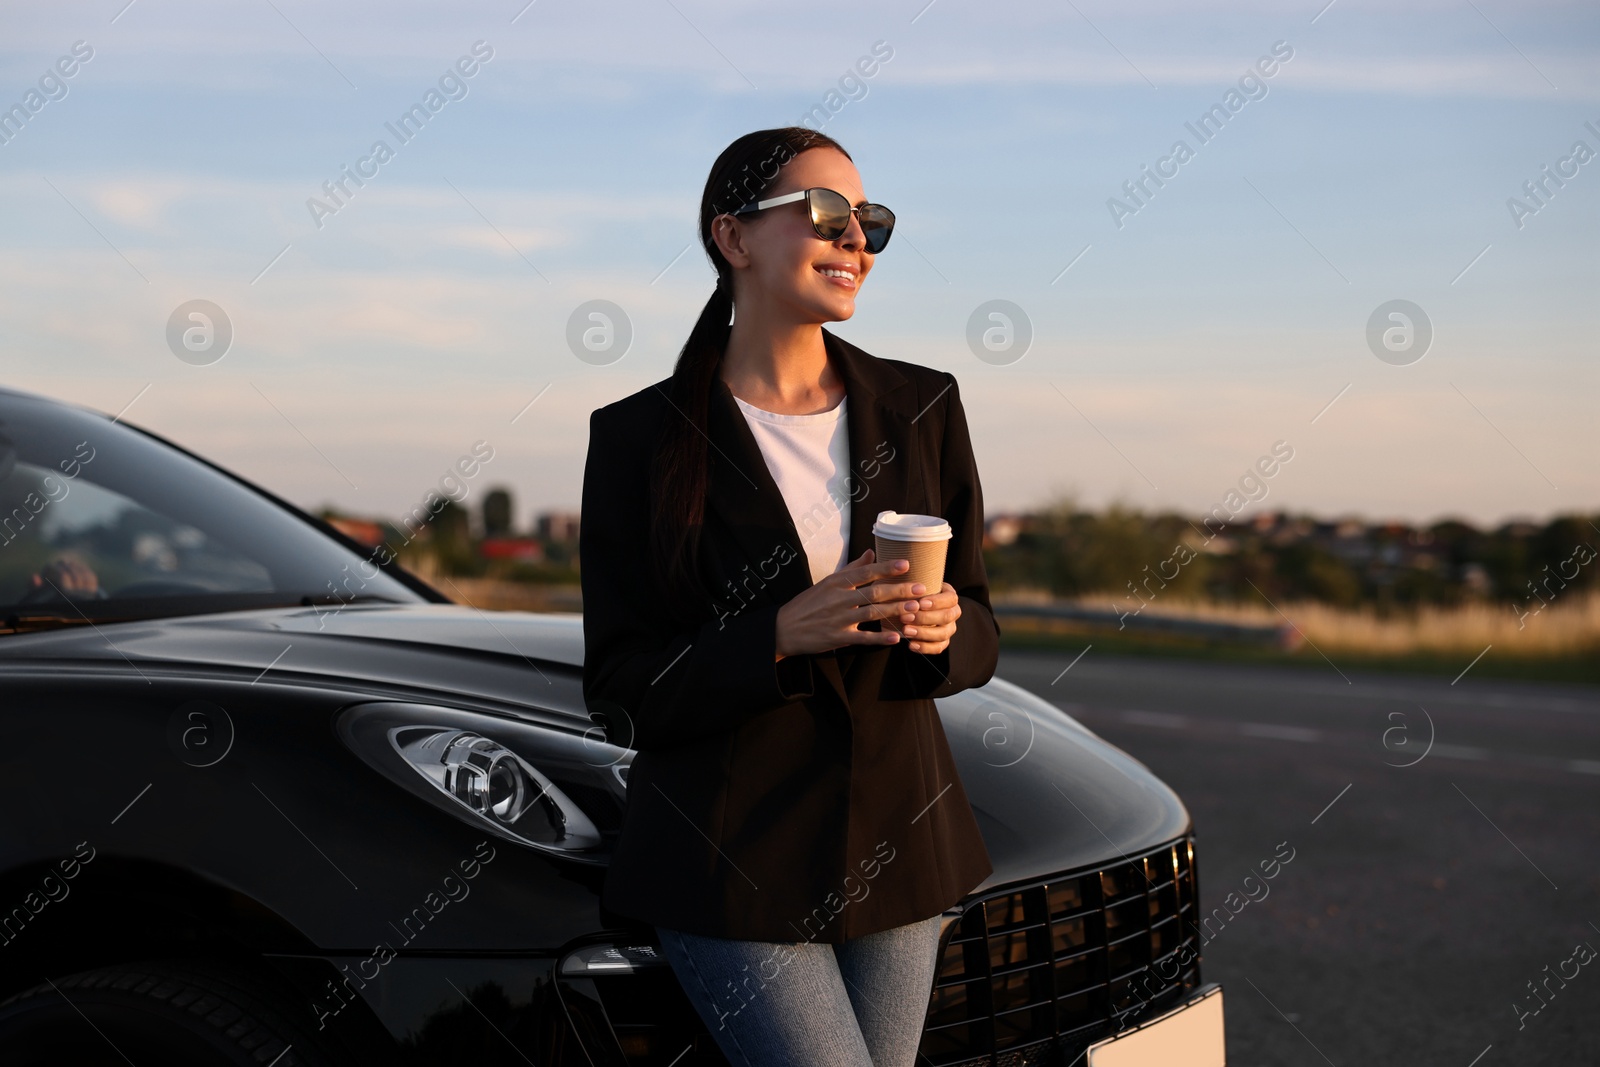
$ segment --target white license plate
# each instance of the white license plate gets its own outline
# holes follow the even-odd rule
[[[1224,1019],[1222,990],[1219,986],[1202,996],[1119,1035],[1092,1045],[1087,1051],[1087,1067],[1225,1067]]]

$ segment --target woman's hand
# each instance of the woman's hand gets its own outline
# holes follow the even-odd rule
[[[849,644],[890,645],[900,642],[902,636],[894,630],[866,631],[856,629],[859,623],[896,617],[902,620],[916,618],[919,607],[939,598],[935,593],[926,600],[916,600],[926,592],[924,584],[887,580],[903,573],[910,565],[904,560],[874,562],[874,551],[868,548],[862,555],[789,600],[778,611],[776,621],[776,660],[789,655],[823,652]],[[925,630],[937,630],[942,619],[930,618]],[[949,613],[935,610],[922,613],[931,617]]]
[[[921,598],[920,604],[924,609],[901,615],[900,620],[906,637],[911,640],[909,646],[911,651],[931,655],[944,652],[956,630],[956,621],[961,615],[958,593],[949,582],[943,582],[940,592]]]

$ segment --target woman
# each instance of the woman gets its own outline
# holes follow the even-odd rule
[[[981,552],[983,519],[980,487],[954,377],[916,364],[873,357],[821,327],[854,314],[856,294],[893,229],[893,214],[866,201],[852,159],[834,140],[802,126],[754,132],[736,140],[715,161],[702,196],[698,232],[719,278],[668,379],[592,412],[580,527],[585,642],[584,697],[614,742],[634,747],[623,826],[601,897],[605,909],[652,924],[681,984],[734,1067],[775,1064],[910,1067],[915,1057],[935,968],[942,916],[993,871],[932,699],[986,683],[995,670],[999,644]],[[905,582],[903,561],[875,561],[871,525],[881,510],[942,515],[954,530],[941,589]]]

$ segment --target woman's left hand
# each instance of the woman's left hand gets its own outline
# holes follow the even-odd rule
[[[898,618],[905,636],[910,639],[910,651],[932,655],[945,651],[957,628],[956,621],[961,615],[958,593],[950,583],[944,582],[939,592],[921,597],[918,602],[922,610],[901,613]]]

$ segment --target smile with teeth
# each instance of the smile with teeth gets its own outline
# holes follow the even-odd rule
[[[855,284],[856,276],[853,272],[847,270],[834,268],[820,268],[814,268],[820,273],[827,277],[841,280],[847,282],[852,286]]]

